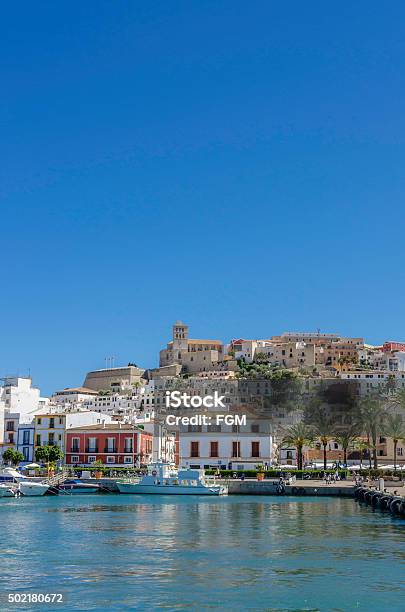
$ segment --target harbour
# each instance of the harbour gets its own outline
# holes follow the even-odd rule
[[[175,609],[180,607],[190,610],[216,609],[327,610],[399,610],[404,593],[403,560],[405,555],[404,522],[394,518],[388,513],[374,513],[350,499],[327,497],[275,497],[231,495],[218,497],[108,495],[104,496],[55,496],[10,500],[0,505],[0,518],[8,539],[0,551],[2,592],[54,592],[64,594],[64,609],[85,610]],[[0,608],[6,612],[16,609],[2,600]]]

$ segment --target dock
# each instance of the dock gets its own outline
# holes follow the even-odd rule
[[[352,481],[341,481],[334,483],[326,484],[324,480],[297,480],[292,484],[284,486],[284,491],[279,491],[279,479],[267,479],[263,481],[258,481],[255,479],[217,479],[216,483],[228,486],[228,491],[229,495],[271,495],[278,496],[282,495],[299,496],[331,496],[354,497],[356,487]],[[97,481],[103,491],[114,493],[118,492],[117,479],[111,478],[102,478]]]

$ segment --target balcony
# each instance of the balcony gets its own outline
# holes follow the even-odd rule
[[[85,450],[86,453],[98,453],[98,446],[87,446]],[[78,453],[78,448],[77,451]]]
[[[114,454],[118,452],[115,446],[110,448],[106,446],[105,445],[103,453],[104,452],[106,454]]]

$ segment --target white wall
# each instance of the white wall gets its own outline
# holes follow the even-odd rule
[[[211,465],[226,464],[230,461],[240,463],[247,461],[253,464],[264,462],[271,463],[272,457],[272,437],[268,434],[247,434],[224,433],[220,432],[207,434],[202,434],[198,432],[180,432],[180,464],[186,465],[191,464]],[[198,441],[199,445],[200,457],[196,458],[190,456],[191,441]],[[232,444],[235,440],[240,442],[240,447],[241,459],[232,457]],[[260,442],[260,458],[251,456],[251,442]],[[218,442],[218,457],[210,457],[210,442]]]

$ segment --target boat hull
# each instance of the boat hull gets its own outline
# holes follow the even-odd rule
[[[27,496],[41,496],[45,494],[49,489],[49,485],[47,484],[20,482],[19,489],[22,495]]]
[[[0,487],[0,497],[15,497],[16,492],[12,489],[8,487]]]
[[[120,493],[129,494],[139,494],[174,495],[223,495],[227,493],[224,487],[216,486],[209,487],[195,486],[188,486],[174,485],[170,486],[160,485],[146,485],[131,483],[124,483],[116,482]]]
[[[74,495],[93,494],[97,494],[101,491],[100,490],[98,486],[91,487],[93,486],[83,487],[72,485],[66,485],[59,488],[61,492],[70,494]]]

